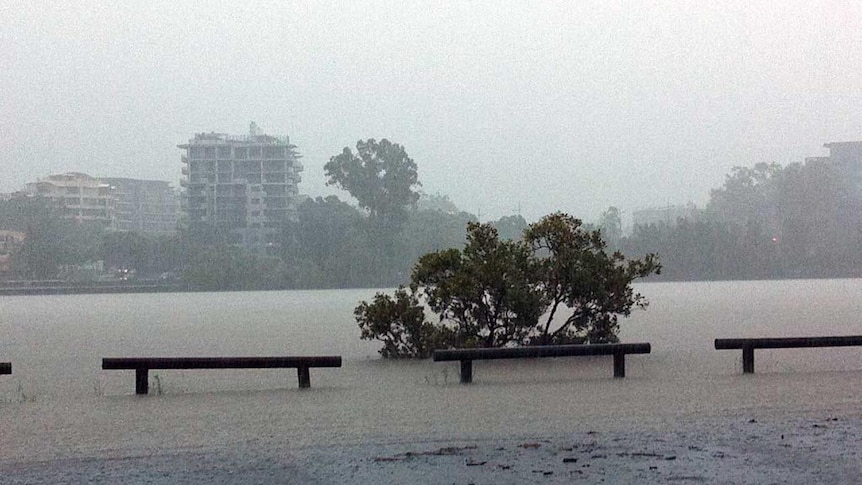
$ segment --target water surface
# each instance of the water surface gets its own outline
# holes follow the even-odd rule
[[[542,434],[679,420],[694,416],[803,410],[860,402],[862,394],[862,348],[757,350],[755,376],[741,375],[741,351],[714,351],[714,338],[862,334],[862,280],[797,280],[789,281],[639,284],[636,288],[650,299],[650,307],[622,321],[621,341],[652,343],[652,354],[627,357],[627,379],[613,379],[611,357],[475,362],[473,385],[458,385],[458,363],[392,362],[377,358],[377,343],[362,341],[351,311],[360,299],[370,299],[375,290],[40,296],[0,297],[0,361],[13,361],[13,376],[0,376],[0,461],[99,456],[127,456],[174,450],[278,444],[288,446],[411,439]],[[218,356],[222,355],[343,355],[343,369],[311,369],[312,389],[299,391],[294,369],[254,370],[151,371],[151,391],[161,390],[161,395],[135,396],[133,371],[101,371],[102,356]]]

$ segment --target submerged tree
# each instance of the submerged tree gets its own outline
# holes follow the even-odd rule
[[[365,339],[395,340],[392,336],[405,332],[407,320],[413,332],[421,332],[426,338],[414,337],[424,342],[432,342],[441,347],[497,347],[515,345],[569,343],[597,343],[617,341],[619,315],[629,316],[633,308],[646,306],[646,299],[633,291],[631,284],[634,279],[658,272],[660,268],[655,255],[647,254],[643,260],[628,260],[619,252],[608,253],[600,232],[583,230],[581,221],[565,214],[555,213],[528,227],[521,241],[501,240],[492,224],[468,223],[466,245],[462,250],[451,249],[429,253],[419,259],[411,275],[410,294],[400,288],[394,300],[379,292],[372,303],[362,302],[355,312]],[[424,321],[424,313],[403,310],[420,308],[421,299],[439,318],[435,326]],[[414,357],[427,356],[427,350],[412,352],[407,347],[399,347]],[[567,311],[561,323],[554,319]],[[374,326],[367,324],[373,314]]]
[[[394,298],[382,293],[376,294],[372,303],[363,302],[353,310],[361,331],[361,339],[376,339],[382,341],[384,345],[379,352],[385,358],[417,357],[422,358],[428,357],[433,349],[441,343],[441,334],[435,326],[425,320],[425,312],[418,298],[401,287],[394,293]]]
[[[426,254],[420,258],[411,275],[411,289],[423,295],[431,310],[439,316],[440,320],[454,325],[454,340],[448,343],[453,346],[482,347],[497,347],[512,343],[525,343],[534,329],[542,310],[542,294],[536,283],[536,268],[529,247],[519,242],[499,239],[497,230],[489,224],[468,223],[467,242],[463,250],[452,249]]]
[[[535,343],[570,343],[574,342],[605,343],[618,341],[618,316],[629,316],[634,307],[644,308],[648,303],[643,296],[634,292],[631,286],[631,281],[661,271],[655,254],[648,254],[641,260],[628,260],[618,251],[609,253],[599,230],[588,231],[583,229],[581,221],[565,214],[555,213],[530,226],[525,232],[525,242],[533,248],[538,277],[537,283],[544,297],[547,310],[544,323],[536,336]],[[558,327],[553,327],[554,319],[563,308],[570,312]]]

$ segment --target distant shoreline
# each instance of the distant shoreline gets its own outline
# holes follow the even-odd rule
[[[270,291],[303,291],[360,289],[381,290],[377,286],[361,287],[281,288],[239,289],[207,289],[176,281],[166,282],[157,279],[147,280],[142,279],[130,281],[72,281],[50,280],[16,281],[0,281],[0,296],[28,296],[96,294],[153,293],[202,292]],[[645,278],[635,283],[637,284],[699,283],[777,281],[803,280],[860,279],[860,276],[822,276],[778,278],[722,279],[671,279]]]
[[[169,283],[153,280],[127,282],[119,281],[104,281],[74,282],[50,280],[48,281],[11,282],[0,282],[0,296],[45,295],[88,294],[139,293],[179,292],[194,291],[186,285],[179,283]]]

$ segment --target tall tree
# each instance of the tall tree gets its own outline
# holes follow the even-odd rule
[[[607,210],[602,213],[600,220],[598,224],[604,238],[611,246],[615,247],[619,245],[623,235],[622,229],[621,212],[616,206],[610,206]]]
[[[358,140],[355,154],[346,146],[340,155],[333,156],[324,167],[328,185],[334,185],[348,191],[358,202],[361,207],[368,210],[370,218],[375,225],[391,230],[398,230],[407,218],[407,209],[419,199],[419,186],[417,165],[407,154],[402,146],[384,139],[378,142],[374,138],[366,141]]]

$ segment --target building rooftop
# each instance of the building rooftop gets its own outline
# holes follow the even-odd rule
[[[849,141],[845,142],[833,142],[825,143],[823,146],[826,148],[838,147],[847,148],[857,147],[862,148],[862,141]]]

